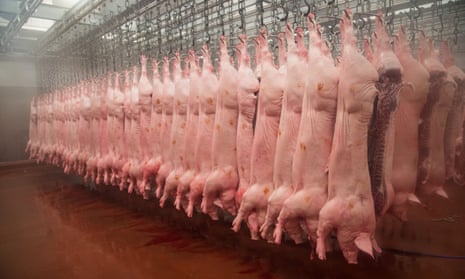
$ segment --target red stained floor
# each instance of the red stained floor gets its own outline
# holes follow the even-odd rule
[[[327,262],[309,260],[309,247],[286,244],[280,246],[249,240],[246,229],[237,234],[233,233],[226,222],[213,222],[199,213],[191,220],[172,208],[159,209],[153,201],[144,201],[137,197],[121,193],[115,188],[105,186],[93,191],[80,185],[79,179],[63,175],[60,169],[29,164],[0,165],[0,278],[223,278],[393,278],[465,278],[465,260],[444,259],[420,256],[399,255],[387,252],[375,261],[362,256],[359,266],[347,266],[338,252],[330,254]],[[378,236],[383,247],[447,255],[465,255],[465,188],[454,185],[447,188],[451,196],[450,201],[434,199],[429,204],[435,210],[411,209],[411,222],[404,226],[389,217],[380,222]],[[454,222],[442,221],[437,218],[458,215]]]

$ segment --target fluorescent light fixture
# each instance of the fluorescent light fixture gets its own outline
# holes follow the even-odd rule
[[[53,0],[50,2],[53,2],[53,5],[59,6],[67,8],[71,8],[75,6],[78,2],[83,2],[88,0]]]
[[[0,18],[0,26],[7,26],[9,23],[9,21],[1,17]]]
[[[22,29],[27,30],[31,30],[40,31],[44,32],[48,30],[55,22],[54,20],[44,19],[34,17],[30,17],[27,22],[23,25]]]

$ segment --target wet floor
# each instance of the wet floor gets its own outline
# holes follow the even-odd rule
[[[359,266],[348,266],[337,252],[330,254],[327,262],[309,260],[309,248],[305,245],[298,246],[290,244],[278,246],[259,241],[249,241],[246,229],[237,234],[232,232],[226,222],[213,222],[199,213],[192,220],[170,207],[161,210],[153,201],[145,201],[107,186],[92,190],[81,185],[79,179],[64,175],[57,168],[27,164],[0,166],[0,278],[223,278],[363,278],[367,277],[386,278],[395,277],[424,278],[461,278],[465,273],[465,260],[432,258],[423,256],[400,255],[387,252],[373,261],[362,256]],[[385,234],[395,234],[391,220],[385,222],[380,233],[383,245],[395,248],[397,242]],[[450,239],[465,232],[462,220],[457,220],[459,228],[437,222],[446,228],[444,239]],[[441,251],[443,245],[431,246],[435,253],[450,252],[458,256],[465,249],[463,240],[447,251]],[[400,227],[404,238],[410,239],[412,228]],[[434,235],[429,241],[434,242]]]

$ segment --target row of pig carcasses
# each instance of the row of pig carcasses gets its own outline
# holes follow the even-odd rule
[[[277,146],[259,149],[260,144],[276,144],[278,138],[295,124],[296,118],[282,116],[289,108],[290,101],[298,99],[296,109],[301,125],[311,125],[304,116],[311,106],[305,106],[309,89],[300,86],[301,93],[294,94],[291,83],[308,85],[312,82],[305,80],[310,73],[317,75],[319,59],[323,59],[334,78],[318,81],[316,88],[320,90],[325,86],[335,84],[344,66],[344,51],[341,64],[336,67],[319,35],[311,14],[309,20],[310,47],[307,52],[303,44],[303,29],[296,29],[296,42],[289,24],[287,28],[287,52],[282,33],[279,37],[279,66],[271,74],[265,64],[273,64],[267,44],[266,31],[262,30],[256,40],[257,68],[251,71],[246,39],[243,35],[237,48],[237,69],[231,65],[224,38],[220,39],[220,66],[218,76],[214,73],[207,46],[202,47],[203,68],[199,67],[199,57],[192,51],[187,54],[182,70],[179,53],[174,57],[170,74],[168,57],[163,60],[162,82],[159,75],[157,61],[153,61],[153,76],[151,80],[147,77],[147,59],[141,57],[141,76],[136,65],[131,72],[125,71],[122,80],[119,73],[109,73],[107,77],[93,79],[34,98],[31,105],[30,139],[28,146],[32,158],[63,167],[66,173],[76,173],[98,184],[119,185],[121,190],[135,191],[147,198],[154,196],[160,199],[161,207],[170,196],[178,209],[184,208],[190,217],[198,207],[214,219],[218,218],[216,210],[220,207],[234,215],[240,211],[234,222],[234,230],[238,229],[242,220],[246,220],[253,238],[257,240],[260,229],[264,238],[270,238],[266,231],[277,222],[279,211],[284,203],[283,199],[276,214],[267,213],[267,198],[278,192],[276,172],[288,172],[289,181],[285,197],[290,197],[300,190],[291,182],[298,171],[292,168],[293,153],[307,149],[302,132],[296,132],[288,138],[288,154],[283,157]],[[438,167],[431,156],[421,156],[422,148],[427,148],[426,154],[435,153],[430,150],[439,147],[445,159],[439,160],[444,170],[443,183],[435,186],[432,192],[445,196],[443,188],[446,178],[463,179],[465,155],[462,151],[464,75],[454,64],[446,44],[444,50],[445,66],[431,70],[425,65],[426,70],[445,72],[441,79],[455,83],[453,99],[448,100],[446,115],[447,129],[443,129],[441,146],[433,147],[427,142],[431,136],[423,134],[420,127],[420,142],[414,148],[420,151],[420,164],[430,164],[425,168]],[[434,86],[427,87],[420,105],[421,115],[416,116],[421,123],[433,120],[440,97],[433,101],[428,95]],[[415,186],[398,190],[406,199],[396,200],[397,185],[392,185],[395,194],[392,203],[401,203],[391,213],[406,221],[406,200],[419,201],[415,194]],[[281,108],[274,116],[276,126],[267,136],[258,130],[265,118],[260,116],[260,108],[267,110],[273,101]],[[315,232],[298,229],[296,234],[290,233],[295,230],[281,224],[275,228],[275,241],[280,242],[281,229],[287,231],[295,242],[301,242],[304,234],[311,240]],[[265,169],[262,180],[268,179],[269,185],[263,184],[260,189],[262,196],[252,193],[252,185],[257,169]],[[431,47],[429,52],[424,50],[420,62],[426,63],[435,56],[431,42],[425,37],[420,46]],[[374,54],[367,43],[365,53],[376,67],[376,56],[384,50],[374,43]],[[336,115],[336,99],[334,94],[334,106],[326,110],[334,126]],[[219,176],[211,180],[230,186],[212,185],[206,195],[209,176]],[[267,90],[273,91],[270,87],[277,87],[282,95],[271,96]],[[385,145],[394,148],[403,144],[383,140]],[[392,114],[386,125],[393,127],[397,117]],[[398,42],[399,52],[406,51],[409,56],[411,51]],[[401,28],[397,40],[406,39]],[[400,105],[410,101],[400,95]],[[383,153],[384,157],[396,156],[392,149],[390,154]],[[328,158],[314,158],[327,164]],[[269,138],[261,142],[255,139],[264,136]],[[247,205],[242,200],[249,191]],[[378,37],[382,32],[381,27],[377,25]],[[423,105],[428,108],[429,114],[421,109]],[[403,128],[398,125],[395,129],[401,133]],[[213,197],[207,202],[205,196]],[[280,165],[280,160],[289,162]],[[305,172],[320,171],[312,169]]]

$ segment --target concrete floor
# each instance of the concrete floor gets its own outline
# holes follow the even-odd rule
[[[404,255],[387,250],[374,261],[361,255],[359,266],[350,266],[345,263],[339,252],[331,253],[327,262],[309,260],[309,248],[306,244],[297,246],[289,243],[278,246],[259,241],[251,241],[245,228],[239,233],[232,233],[227,222],[214,222],[198,213],[191,220],[171,207],[161,209],[152,201],[145,201],[136,196],[120,192],[114,187],[102,186],[92,190],[82,186],[79,178],[65,176],[58,168],[22,163],[20,164],[0,165],[0,278],[223,278],[369,278],[465,278],[465,259],[447,259],[421,255]],[[435,198],[428,202],[429,210],[412,206],[409,223],[403,225],[388,216],[380,221],[378,235],[383,248],[388,248],[451,256],[465,255],[465,188],[455,185],[448,185],[447,189],[451,198],[447,201]],[[454,215],[460,215],[452,222],[437,219]]]

